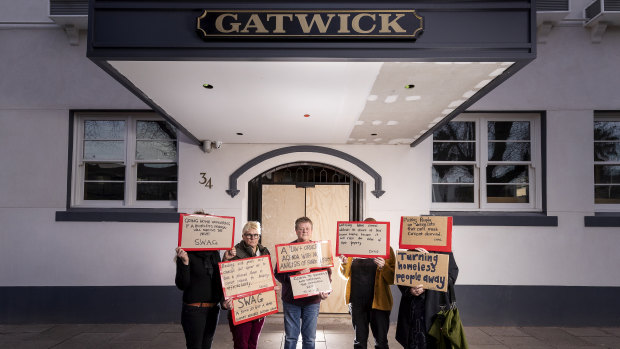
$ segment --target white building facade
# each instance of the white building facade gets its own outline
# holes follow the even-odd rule
[[[590,1],[570,1],[570,9],[559,18],[539,24],[537,58],[453,120],[455,134],[436,134],[416,144],[307,144],[346,153],[381,173],[383,196],[373,195],[376,179],[354,162],[325,152],[305,151],[277,154],[249,168],[236,178],[239,193],[232,198],[227,191],[231,174],[257,156],[295,144],[225,143],[207,154],[181,131],[175,135],[141,136],[135,119],[154,126],[161,119],[151,108],[86,57],[87,31],[80,31],[78,37],[50,19],[46,0],[31,0],[0,4],[0,141],[0,288],[1,322],[178,322],[180,293],[174,286],[175,265],[171,263],[179,232],[175,214],[202,209],[212,214],[235,217],[239,227],[251,217],[248,182],[275,167],[293,163],[321,163],[352,175],[362,183],[361,214],[390,222],[392,247],[397,250],[400,216],[454,215],[453,250],[460,269],[457,288],[464,324],[596,325],[620,322],[609,310],[619,305],[620,281],[620,159],[620,27],[614,24],[584,26],[584,10]],[[92,169],[125,178],[120,190],[127,198],[145,192],[143,200],[85,200],[84,192],[99,195],[85,183],[98,181],[82,172],[89,151],[87,142],[105,139],[112,150],[106,151],[108,168],[98,163]],[[101,138],[88,138],[88,120],[119,120],[123,125]],[[172,151],[163,156],[133,150],[150,141],[168,144]],[[471,154],[441,155],[440,147],[459,144]],[[517,153],[516,158],[492,157],[500,142]],[[135,176],[150,165],[161,170],[152,182]],[[115,161],[115,146],[123,152],[129,147],[138,158]],[[517,172],[506,182],[492,172],[508,168]],[[514,128],[502,139],[499,129],[506,125]],[[518,133],[515,124],[527,128],[526,136]]]

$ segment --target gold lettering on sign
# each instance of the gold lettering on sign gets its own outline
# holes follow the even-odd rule
[[[293,15],[291,14],[268,14],[267,17],[267,22],[268,20],[269,22],[272,17],[276,19],[275,23],[276,23],[275,29],[273,31],[274,34],[282,34],[287,32],[284,29],[284,18],[286,18],[290,21],[294,20],[293,19]]]
[[[235,20],[237,20],[237,15],[235,14],[223,14],[219,16],[218,16],[215,22],[215,26],[218,31],[222,33],[230,33],[235,32],[235,33],[239,32],[240,23],[235,23],[237,22],[230,23],[230,28],[232,29],[225,29],[223,25],[224,18],[227,17],[231,17]]]
[[[389,19],[391,15],[392,14],[378,14],[381,18],[381,29],[378,31],[381,33],[389,33],[393,32],[389,29],[392,28],[394,32],[404,33],[406,32],[397,22],[399,19],[405,16],[404,14],[396,14],[396,18],[391,21]]]
[[[371,28],[367,30],[363,30],[360,25],[360,22],[363,17],[368,17],[372,18],[373,22],[374,23],[375,19],[375,15],[373,14],[363,13],[357,15],[353,18],[352,25],[353,30],[359,33],[368,33],[372,32],[375,28],[376,24],[373,24]]]

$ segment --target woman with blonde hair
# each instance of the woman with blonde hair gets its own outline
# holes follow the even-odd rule
[[[269,251],[259,243],[261,235],[261,227],[259,222],[255,221],[248,221],[242,229],[242,239],[235,247],[224,254],[224,261],[234,260],[255,257],[259,256],[270,255]],[[257,348],[258,341],[265,319],[264,317],[236,325],[233,324],[232,317],[229,312],[229,324],[233,337],[234,349],[253,349]],[[229,310],[232,306],[232,299],[228,299],[223,302],[224,307]]]

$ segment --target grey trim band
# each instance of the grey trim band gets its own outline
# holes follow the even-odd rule
[[[386,192],[382,190],[382,179],[378,172],[359,159],[341,151],[330,148],[318,146],[305,145],[303,146],[293,146],[276,149],[260,155],[250,160],[240,167],[229,176],[229,189],[225,191],[233,198],[240,192],[237,188],[237,179],[249,169],[264,161],[274,157],[291,153],[302,152],[319,153],[333,156],[347,161],[355,165],[371,176],[375,182],[375,190],[370,192],[377,198],[381,197]]]

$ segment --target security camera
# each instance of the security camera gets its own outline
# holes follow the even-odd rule
[[[214,148],[219,149],[220,149],[222,145],[222,141],[214,141],[213,144]]]

